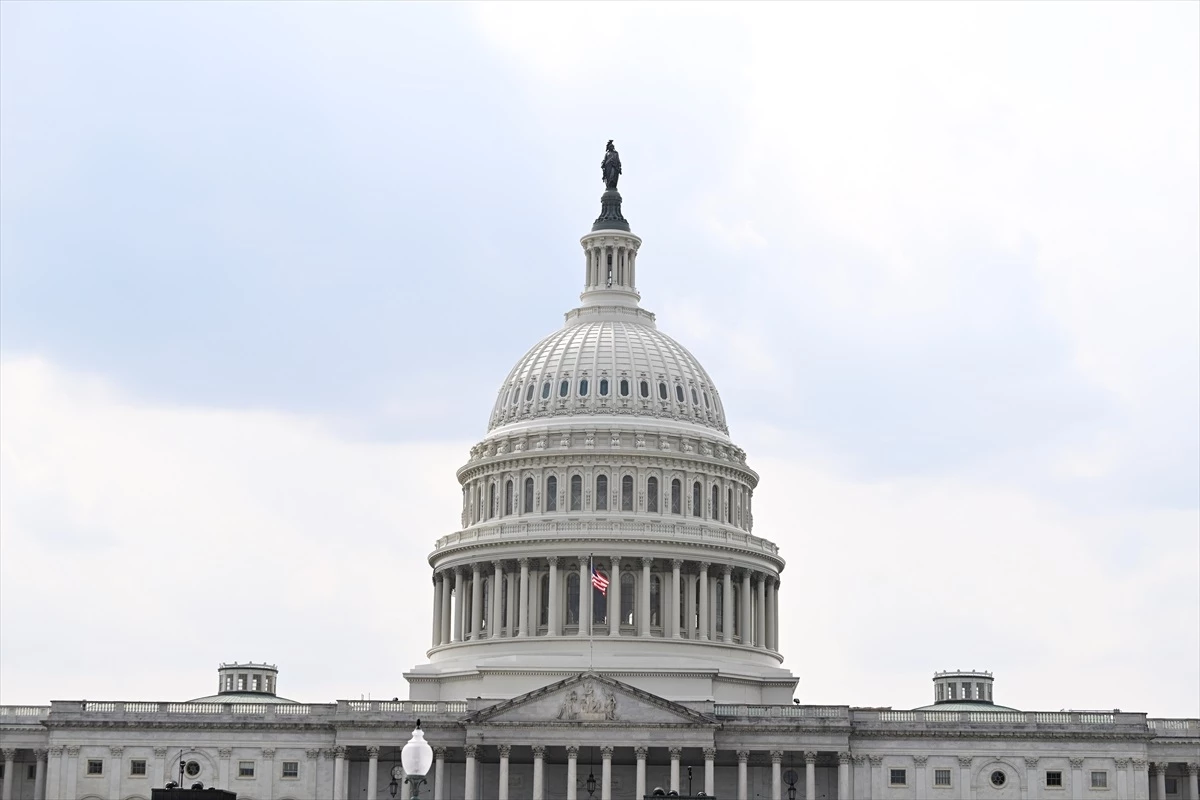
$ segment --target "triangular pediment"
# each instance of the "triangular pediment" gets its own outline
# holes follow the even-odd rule
[[[597,673],[588,672],[579,674],[478,711],[468,717],[468,724],[508,724],[569,725],[573,724],[658,725],[666,724],[717,725],[716,720],[691,709]]]

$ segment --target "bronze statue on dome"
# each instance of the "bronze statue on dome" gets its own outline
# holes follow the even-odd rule
[[[606,152],[601,164],[603,179],[607,190],[615,191],[622,171],[620,159],[618,152],[615,148],[612,140],[608,140],[606,147]]]

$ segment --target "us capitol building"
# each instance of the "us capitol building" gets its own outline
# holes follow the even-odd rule
[[[521,356],[498,390],[485,435],[456,474],[462,489],[461,529],[433,543],[429,661],[406,673],[411,699],[304,704],[280,697],[275,665],[252,663],[220,664],[216,694],[187,701],[58,701],[39,707],[0,707],[3,800],[145,800],[169,779],[232,790],[243,800],[387,800],[400,749],[419,719],[436,756],[424,797],[472,800],[614,800],[663,793],[733,799],[894,798],[1199,799],[1200,719],[1148,719],[1145,713],[1105,711],[1025,711],[997,704],[989,672],[936,672],[931,705],[911,710],[802,705],[794,698],[798,680],[784,665],[778,636],[785,561],[776,544],[753,531],[753,496],[759,478],[729,434],[725,409],[713,379],[685,347],[658,330],[654,314],[642,308],[637,287],[641,244],[621,212],[619,155],[610,142],[601,167],[606,185],[599,218],[582,238],[584,289],[563,325]]]

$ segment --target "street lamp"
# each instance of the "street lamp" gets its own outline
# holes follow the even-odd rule
[[[404,746],[401,752],[401,761],[405,775],[405,782],[411,785],[411,799],[416,800],[419,796],[419,789],[433,763],[433,752],[431,747],[426,741],[418,719],[411,738]],[[389,791],[392,797],[396,796],[398,787],[395,775],[389,786]]]
[[[788,787],[787,792],[788,800],[795,800],[797,792],[796,783],[799,776],[794,770],[789,769],[784,773],[783,778]]]

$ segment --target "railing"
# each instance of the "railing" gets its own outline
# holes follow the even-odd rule
[[[920,725],[932,723],[941,724],[1032,725],[1112,726],[1116,725],[1146,727],[1145,715],[1134,713],[1074,712],[965,711],[922,711],[854,710],[851,715],[854,722],[861,724],[901,724]]]
[[[212,715],[221,714],[268,717],[275,716],[303,716],[323,712],[332,714],[335,708],[332,704],[313,706],[305,704],[268,703],[173,702],[126,702],[108,701],[100,702],[83,701],[55,703],[51,708],[57,713],[74,712],[89,714],[135,715],[161,714],[176,715]],[[0,716],[5,712],[0,708]]]
[[[385,712],[411,714],[465,714],[467,710],[467,701],[341,701],[349,712],[357,712],[376,713]]]
[[[1200,719],[1175,718],[1171,719],[1157,718],[1147,720],[1147,726],[1157,737],[1200,737]]]
[[[0,721],[8,723],[16,722],[27,723],[34,723],[46,718],[51,710],[49,706],[0,706]]]
[[[511,519],[501,522],[487,522],[441,537],[435,544],[435,551],[454,545],[485,542],[508,538],[521,541],[540,538],[553,538],[591,533],[602,534],[609,538],[657,536],[678,539],[690,539],[725,544],[734,544],[776,556],[779,549],[774,543],[737,528],[720,525],[702,525],[685,522],[654,522],[646,520],[631,522],[618,518],[592,517],[584,520],[529,520]]]
[[[726,718],[773,718],[790,717],[849,720],[849,707],[785,705],[714,704],[714,716]]]

